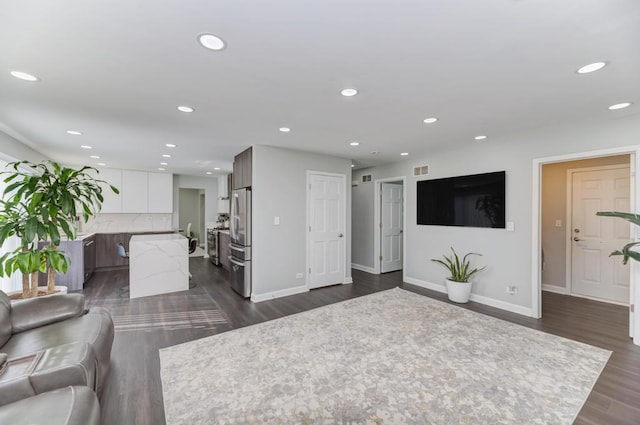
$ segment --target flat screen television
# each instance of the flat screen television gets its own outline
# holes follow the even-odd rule
[[[417,225],[423,225],[505,228],[505,171],[420,181],[417,182]]]

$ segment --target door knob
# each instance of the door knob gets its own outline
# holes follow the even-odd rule
[[[337,235],[339,236],[337,237],[342,238],[343,236],[343,234],[341,233]]]
[[[577,237],[574,237],[573,240],[577,242],[581,241],[581,239]]]

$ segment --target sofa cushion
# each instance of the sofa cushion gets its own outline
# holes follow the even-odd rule
[[[45,393],[25,399],[0,407],[0,424],[23,425],[100,425],[100,413],[98,401],[95,393],[86,387],[67,387],[62,389]]]
[[[12,332],[11,315],[11,304],[9,298],[4,292],[0,291],[0,348],[8,341],[11,336]]]

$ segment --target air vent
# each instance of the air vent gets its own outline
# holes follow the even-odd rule
[[[357,187],[359,183],[358,182],[357,180],[353,180],[351,183],[352,188],[353,187]]]
[[[364,183],[373,181],[372,180],[372,175],[363,175],[362,178],[362,182]]]
[[[429,174],[429,165],[424,165],[422,166],[418,166],[414,168],[414,176],[427,175]]]

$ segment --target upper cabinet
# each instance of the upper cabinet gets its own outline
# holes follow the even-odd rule
[[[148,213],[172,213],[173,205],[173,177],[171,174],[153,173],[148,173]]]
[[[148,181],[147,172],[127,170],[122,170],[122,187],[121,191],[122,201],[122,213],[144,213],[148,212],[148,203],[147,199],[148,189]]]
[[[122,200],[121,195],[113,192],[109,186],[110,185],[114,185],[120,192],[122,189],[122,170],[118,169],[100,169],[96,178],[104,181],[109,184],[101,184],[102,188],[102,194],[104,198],[100,213],[118,213],[122,212]]]
[[[103,185],[103,191],[104,201],[100,213],[172,213],[173,199],[173,178],[172,174],[150,173],[140,171],[113,169],[101,169],[97,178],[103,180],[119,189],[120,195],[114,194],[108,186]]]
[[[235,156],[233,166],[233,189],[238,189],[252,186],[252,149],[251,147]]]

